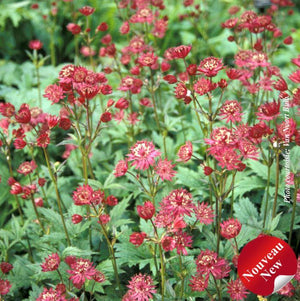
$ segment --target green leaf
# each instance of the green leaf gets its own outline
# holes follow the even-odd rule
[[[79,257],[86,256],[91,256],[93,254],[97,254],[97,252],[93,252],[89,250],[83,250],[76,247],[66,247],[62,253],[62,257],[64,258],[68,256],[75,256]]]
[[[251,176],[249,177],[243,178],[243,179],[235,183],[235,188],[234,192],[236,197],[241,196],[245,195],[244,194],[253,190],[256,190],[260,188],[264,188],[265,186],[265,181],[261,180],[259,177],[255,176]]]
[[[258,212],[255,206],[249,199],[250,198],[241,198],[239,202],[234,204],[234,208],[235,216],[242,224],[248,224],[253,222],[256,224],[257,224],[258,214]]]

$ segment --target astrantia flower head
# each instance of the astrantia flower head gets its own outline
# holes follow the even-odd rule
[[[33,161],[28,161],[21,163],[17,171],[18,171],[18,173],[25,175],[27,175],[33,172],[37,167],[36,163],[32,160]]]
[[[95,9],[95,8],[89,6],[85,6],[81,8],[80,7],[79,11],[82,15],[87,16],[88,16],[94,13]]]
[[[193,152],[193,147],[191,142],[189,141],[188,141],[183,145],[181,146],[177,154],[177,156],[180,158],[176,160],[178,161],[187,162],[191,159]]]
[[[155,163],[155,157],[157,157],[161,155],[160,151],[156,150],[152,142],[150,142],[145,140],[141,140],[143,141],[139,141],[132,147],[131,148],[130,153],[127,155],[129,159],[129,161],[133,161],[132,165],[137,169],[139,169],[143,170],[147,169]]]
[[[54,271],[57,270],[60,264],[60,259],[58,254],[56,253],[54,253],[45,258],[45,262],[41,264],[42,270],[44,272]]]
[[[193,243],[192,237],[185,232],[184,233],[181,229],[174,233],[175,245],[175,246],[178,255],[179,254],[187,255],[188,253],[186,249],[192,247],[192,241]]]
[[[0,103],[0,114],[1,114],[6,117],[12,117],[14,115],[15,111],[15,106],[10,103]]]
[[[19,110],[18,112],[15,116],[16,121],[19,123],[25,124],[30,122],[31,120],[31,112],[28,105],[29,104],[23,104],[21,105]]]
[[[129,289],[130,294],[131,298],[130,300],[145,301],[147,301],[153,298],[152,294],[156,293],[155,286],[153,285],[153,281],[151,277],[148,275],[144,275],[140,273],[132,277],[127,286]]]
[[[67,299],[62,295],[60,291],[55,290],[52,288],[48,289],[46,288],[45,287],[43,291],[36,300],[37,301],[67,301]]]
[[[90,260],[81,258],[77,258],[75,262],[71,263],[71,270],[66,271],[71,275],[69,279],[70,279],[75,287],[79,289],[81,288],[87,279],[91,279],[97,274],[97,270],[94,268],[93,264]]]
[[[191,50],[192,46],[191,45],[185,46],[187,45],[180,45],[182,46],[175,47],[171,49],[172,57],[175,59],[184,58],[188,55]]]
[[[0,296],[3,295],[5,295],[9,293],[11,286],[12,286],[8,280],[6,280],[0,279]]]
[[[169,252],[167,251],[172,251],[176,246],[176,242],[174,238],[169,236],[164,236],[161,241],[161,245],[164,250],[164,251]]]
[[[7,274],[8,273],[13,269],[13,265],[7,262],[1,262],[0,264],[0,268],[3,274]]]
[[[52,85],[48,85],[50,86],[46,87],[45,92],[43,96],[48,99],[52,101],[52,104],[57,103],[66,96],[64,96],[64,92],[63,89],[59,86],[54,84]]]
[[[29,43],[29,48],[33,50],[38,50],[42,48],[43,47],[43,43],[39,40],[31,40]]]
[[[158,58],[153,52],[149,52],[142,54],[138,59],[139,64],[143,65],[141,66],[146,66],[150,67],[156,63]]]
[[[146,201],[143,206],[139,205],[137,207],[138,215],[142,218],[146,220],[151,219],[155,213],[155,207],[151,201]]]
[[[203,224],[211,224],[214,220],[214,212],[213,210],[207,203],[203,202],[201,203],[197,204],[199,205],[194,209],[194,212],[198,221]]]
[[[221,234],[224,238],[229,239],[234,238],[238,235],[240,231],[242,226],[240,222],[236,219],[231,218],[226,221],[224,221],[220,224],[221,228]]]
[[[143,232],[135,232],[131,234],[130,237],[129,241],[134,245],[138,247],[139,246],[143,243],[144,240],[147,236],[147,234]]]
[[[173,217],[179,216],[182,215],[186,215],[190,216],[192,211],[195,207],[193,203],[192,195],[186,190],[181,188],[182,189],[177,189],[172,191],[168,196],[164,197],[161,203],[161,205],[162,209],[168,212],[172,212]]]
[[[215,89],[217,86],[217,84],[215,83],[210,83],[212,82],[208,79],[204,78],[200,78],[194,85],[194,90],[197,94],[202,95],[206,94],[211,91]]]
[[[44,133],[41,133],[37,139],[37,146],[45,148],[48,146],[50,142],[50,138],[48,133],[46,132],[42,132]]]
[[[241,122],[242,113],[242,108],[239,102],[235,100],[228,100],[221,106],[219,115],[222,116],[222,119],[226,119],[226,121],[227,123],[231,121],[232,122]]]
[[[222,59],[220,59],[213,57],[208,57],[201,61],[200,66],[199,64],[198,70],[206,76],[209,77],[213,77],[217,75],[219,71],[223,69],[223,64]]]
[[[114,171],[114,176],[116,177],[120,177],[126,174],[128,169],[128,165],[127,160],[120,160],[117,164]]]
[[[280,102],[272,101],[274,102],[269,102],[261,105],[258,109],[258,111],[256,114],[258,117],[258,119],[263,120],[269,121],[274,119],[278,117],[280,113]]]
[[[172,162],[165,159],[164,160],[160,159],[157,164],[155,168],[155,170],[158,175],[163,182],[165,180],[172,181],[172,179],[175,175],[177,172],[173,170],[173,167],[176,165],[172,165]]]
[[[204,274],[208,273],[207,274],[211,273],[216,279],[221,279],[229,275],[230,269],[228,262],[224,259],[223,258],[219,258],[217,253],[213,251],[209,250],[201,251],[196,260],[197,272],[197,273]]]
[[[83,186],[79,186],[73,193],[73,198],[75,205],[81,206],[84,205],[90,205],[93,199],[93,194],[94,192],[91,186],[87,185],[81,185]]]
[[[229,282],[227,287],[228,289],[227,291],[230,296],[231,299],[234,300],[238,301],[240,300],[244,300],[244,298],[246,298],[249,293],[244,286],[241,280],[239,279],[235,280],[232,280]]]
[[[196,291],[201,292],[205,290],[207,288],[208,284],[209,277],[207,275],[205,276],[200,274],[196,274],[196,276],[192,276],[191,280],[190,278],[190,282],[189,286],[190,286],[192,291]]]

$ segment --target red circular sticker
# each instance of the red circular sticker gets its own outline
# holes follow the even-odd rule
[[[242,250],[238,259],[238,275],[247,289],[258,295],[267,296],[277,291],[287,284],[294,276],[297,270],[297,260],[295,254],[290,246],[284,241],[276,237],[264,235],[257,238],[249,242]]]

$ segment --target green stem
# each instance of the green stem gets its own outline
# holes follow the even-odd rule
[[[179,253],[179,263],[181,274],[181,283],[180,298],[181,300],[183,297],[184,291],[185,277],[183,271],[183,267],[181,255]]]
[[[121,291],[120,284],[119,276],[118,272],[118,268],[117,265],[114,251],[113,246],[108,236],[106,229],[102,223],[100,221],[100,225],[102,229],[103,234],[107,242],[109,249],[109,250],[111,257],[113,267],[116,280],[119,291]]]
[[[39,107],[42,108],[42,100],[41,91],[40,82],[41,84],[40,80],[39,67],[37,61],[35,65],[36,73],[37,81],[38,95]]]
[[[218,299],[219,301],[223,300],[221,298],[221,294],[220,289],[214,276],[212,274],[215,285],[217,291]]]
[[[266,200],[264,214],[263,225],[263,229],[265,226],[266,220],[268,207],[269,197],[270,178],[270,174],[271,168],[270,162],[268,161],[267,179],[267,183],[266,196]],[[270,152],[269,150],[268,157],[270,157]]]
[[[51,168],[49,158],[48,152],[46,148],[43,148],[44,155],[46,162],[48,168],[49,174],[55,187],[55,188],[57,203],[59,210],[59,214],[60,214],[64,230],[68,244],[68,246],[71,246],[71,242],[69,237],[68,230],[67,230],[63,214],[62,209],[62,205],[61,207],[62,201],[59,192],[57,182],[57,180],[54,175]]]
[[[33,195],[31,192],[30,196],[31,200],[35,213],[36,216],[38,221],[41,228],[44,233],[45,235],[46,233],[46,231],[44,227],[42,222],[41,222],[40,218],[36,205],[34,201]]]

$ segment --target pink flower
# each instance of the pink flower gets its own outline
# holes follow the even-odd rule
[[[219,115],[223,117],[220,119],[226,119],[226,123],[230,122],[241,122],[241,118],[243,114],[240,112],[242,112],[242,108],[239,102],[235,100],[226,100],[220,109],[219,114]]]
[[[60,294],[62,293],[52,288],[49,289],[45,288],[44,289],[43,291],[36,300],[37,301],[67,301],[67,299],[63,296]]]
[[[0,268],[3,274],[7,274],[8,273],[13,269],[13,265],[7,262],[1,262],[0,264]]]
[[[80,223],[83,219],[83,217],[81,215],[77,214],[73,214],[72,217],[72,223],[75,224],[76,224]]]
[[[168,212],[172,212],[172,214],[173,218],[177,216],[186,215],[190,216],[192,211],[195,207],[193,203],[192,195],[186,190],[181,188],[182,189],[177,189],[172,191],[168,196],[164,197],[161,203],[161,207],[164,211]]]
[[[253,143],[245,139],[243,139],[239,141],[239,149],[244,159],[250,158],[250,159],[254,160],[258,160],[259,155],[259,151],[256,145]]]
[[[33,50],[38,50],[42,48],[43,47],[43,43],[39,40],[31,40],[29,43],[29,48]]]
[[[37,139],[37,146],[44,148],[45,148],[49,145],[50,141],[50,139],[49,134],[45,132],[45,133],[40,134],[38,138]]]
[[[151,277],[148,275],[144,275],[140,273],[132,277],[127,286],[129,289],[130,294],[131,298],[130,300],[144,301],[148,301],[148,300],[153,298],[152,294],[156,293],[155,286],[153,285],[153,281]]]
[[[94,13],[95,9],[95,8],[89,6],[85,6],[81,8],[80,7],[79,12],[85,16],[88,16]]]
[[[140,232],[135,232],[131,234],[130,237],[129,241],[134,245],[136,246],[140,246],[143,242],[144,240],[147,236],[147,234],[143,232],[139,233]]]
[[[159,57],[155,56],[153,52],[148,52],[143,54],[138,58],[138,62],[143,66],[146,66],[150,67],[156,63],[158,58]]]
[[[202,203],[198,203],[198,205],[194,210],[194,212],[198,221],[203,224],[207,224],[205,225],[211,224],[214,220],[214,212],[213,210],[207,203],[203,202]]]
[[[227,287],[228,289],[227,291],[230,296],[231,299],[234,300],[245,300],[243,299],[247,297],[247,294],[249,294],[240,279],[236,279],[238,280],[232,280],[229,282]]]
[[[165,159],[164,160],[160,159],[155,168],[156,173],[157,173],[163,182],[165,180],[172,181],[172,179],[175,175],[176,173],[177,172],[173,170],[173,167],[176,165],[172,165],[172,162]]]
[[[172,251],[176,246],[176,242],[174,238],[169,236],[164,236],[161,241],[161,245],[164,250],[164,251],[169,252],[167,251]]]
[[[177,250],[177,254],[181,254],[186,255],[188,254],[186,248],[192,247],[192,236],[189,235],[181,230],[178,230],[174,235],[175,243],[175,247]]]
[[[189,141],[188,141],[183,145],[181,146],[177,154],[177,156],[180,158],[176,161],[188,162],[191,158],[193,153],[193,147],[191,142]]]
[[[278,294],[281,295],[291,297],[294,295],[295,288],[291,282],[290,282],[284,286],[284,287],[277,291]]]
[[[208,79],[204,78],[200,78],[194,85],[193,87],[194,87],[195,92],[199,94],[200,96],[206,94],[211,91],[215,89],[218,86],[214,83],[210,83],[212,82]]]
[[[280,102],[272,101],[274,102],[268,102],[259,106],[258,111],[256,114],[257,115],[259,120],[264,120],[269,121],[275,119],[279,116],[280,112]]]
[[[205,276],[200,274],[196,274],[196,276],[192,276],[191,280],[190,278],[190,282],[189,286],[190,286],[192,291],[196,291],[201,292],[205,290],[207,288],[208,284],[208,279],[209,279],[208,275]]]
[[[198,70],[206,76],[208,77],[212,77],[216,76],[219,71],[223,69],[223,64],[222,59],[220,59],[213,57],[208,57],[201,61],[200,66],[199,64]]]
[[[90,205],[93,199],[93,194],[94,192],[90,185],[84,185],[83,186],[79,186],[73,193],[73,198],[75,205],[79,206],[86,205]]]
[[[190,45],[188,46],[184,45],[180,45],[180,46],[172,48],[171,51],[173,59],[185,58],[189,53],[191,50],[192,46]]]
[[[238,235],[240,231],[242,226],[240,222],[236,219],[231,218],[226,221],[224,221],[220,224],[221,230],[221,234],[224,238],[229,239],[234,238]]]
[[[211,273],[216,279],[221,279],[229,275],[230,269],[228,262],[224,259],[223,258],[219,258],[216,252],[209,250],[204,250],[206,251],[201,251],[196,260],[197,272],[201,274],[207,274]]]
[[[72,282],[75,287],[79,289],[81,288],[87,279],[93,279],[93,278],[97,273],[97,271],[90,260],[81,258],[75,260],[75,262],[71,263],[71,270],[67,270],[67,272],[72,275],[69,278]]]
[[[21,163],[17,171],[19,173],[25,175],[31,174],[37,167],[36,163],[32,160],[33,161],[28,161]]]
[[[146,220],[151,219],[155,213],[155,207],[151,201],[146,201],[143,206],[139,205],[137,207],[138,215],[142,218]]]
[[[114,176],[116,177],[120,177],[126,174],[128,169],[128,165],[127,160],[120,160],[117,164],[115,168]]]
[[[42,271],[45,272],[53,271],[57,270],[60,264],[60,259],[57,253],[54,253],[45,258],[45,261],[42,265],[41,263]]]
[[[143,141],[138,141],[132,148],[131,146],[130,154],[126,155],[129,157],[129,161],[133,161],[132,165],[137,169],[139,169],[143,170],[147,169],[155,163],[155,157],[157,157],[161,155],[160,151],[156,150],[152,142],[149,142],[145,140],[141,140]]]
[[[57,103],[62,99],[64,99],[64,93],[63,88],[57,85],[53,84],[46,87],[45,92],[43,96],[44,97],[53,102],[52,103],[52,104]]]
[[[11,286],[10,282],[8,280],[4,280],[0,279],[0,295],[5,295],[9,293]]]

